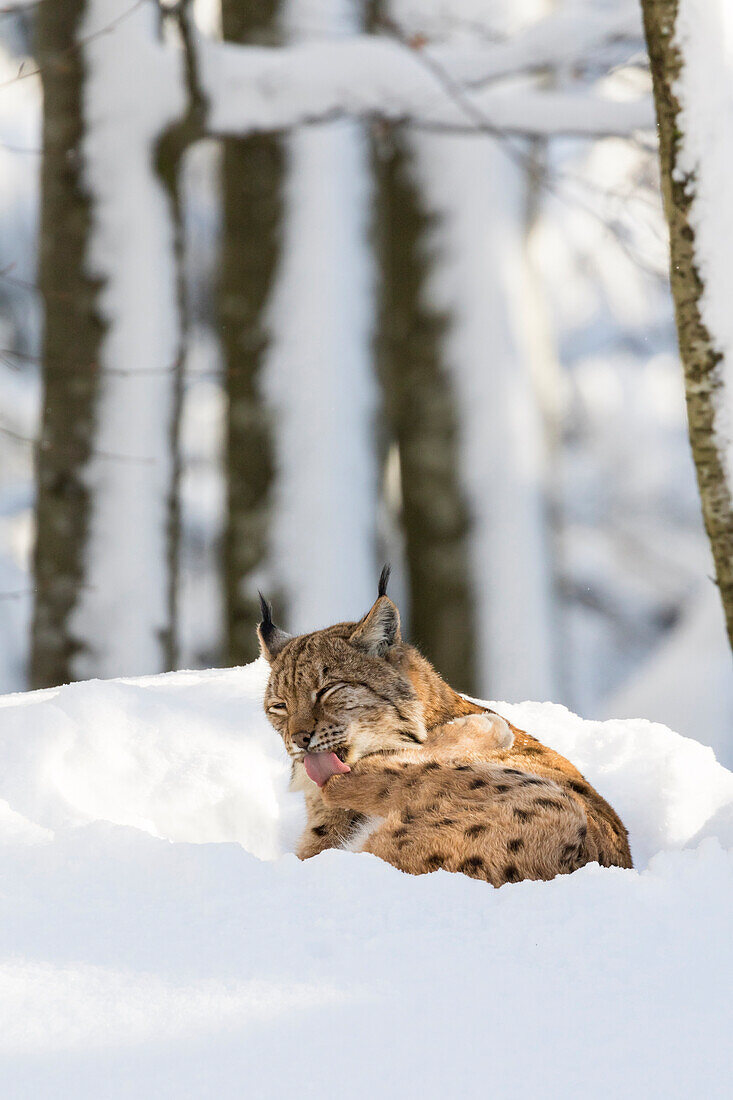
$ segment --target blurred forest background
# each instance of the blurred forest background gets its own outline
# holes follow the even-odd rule
[[[287,0],[181,0],[23,0],[0,8],[0,691],[12,691],[92,677],[244,663],[256,657],[257,588],[272,598],[280,625],[298,632],[362,614],[372,604],[381,563],[389,561],[407,633],[457,688],[491,699],[553,699],[588,717],[645,716],[721,748],[733,727],[730,660],[687,439],[682,375],[677,355],[648,66],[636,0]]]

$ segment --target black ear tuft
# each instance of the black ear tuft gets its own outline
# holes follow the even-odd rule
[[[401,640],[400,629],[400,621],[398,609],[386,595],[380,595],[369,612],[359,623],[349,639],[350,643],[364,650],[373,656],[383,657],[390,647]]]
[[[261,591],[258,590],[258,594],[260,603],[260,607],[262,618],[262,626],[268,628],[273,625],[272,614],[272,605],[266,600]]]
[[[270,663],[290,640],[292,636],[275,625],[272,618],[272,607],[262,594],[258,591],[262,620],[257,629],[262,654]]]
[[[381,572],[378,584],[378,596],[381,597],[386,595],[391,572],[391,564],[385,564]]]

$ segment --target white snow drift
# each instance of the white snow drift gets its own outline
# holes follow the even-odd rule
[[[88,683],[0,699],[0,1047],[5,1097],[286,1096],[292,1090],[316,1096],[724,1096],[731,1071],[729,981],[733,959],[730,919],[733,896],[733,775],[717,763],[711,750],[647,721],[586,722],[551,704],[498,705],[501,711],[570,757],[619,810],[630,828],[636,870],[588,868],[549,883],[522,883],[498,889],[445,871],[413,879],[368,856],[332,851],[302,865],[290,854],[303,818],[298,798],[287,791],[288,763],[260,708],[266,668],[260,662],[243,669]]]

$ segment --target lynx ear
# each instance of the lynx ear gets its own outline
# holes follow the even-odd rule
[[[272,609],[270,604],[266,601],[261,592],[259,594],[262,620],[257,629],[260,646],[261,654],[271,663],[281,651],[292,636],[275,625],[272,620]]]
[[[398,609],[387,596],[380,596],[369,612],[361,621],[349,639],[350,642],[374,656],[383,656],[390,646],[400,641],[400,619]]]

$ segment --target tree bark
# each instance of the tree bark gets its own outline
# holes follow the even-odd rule
[[[421,206],[418,192],[410,176],[410,157],[403,140],[392,131],[378,141],[375,158],[377,194],[377,249],[381,266],[377,358],[387,430],[399,447],[402,499],[402,520],[410,595],[409,636],[450,683],[468,693],[475,690],[475,643],[468,552],[468,514],[459,483],[458,418],[450,383],[441,361],[441,343],[447,319],[425,304],[425,283],[430,263],[426,242],[430,219]]]
[[[685,138],[681,128],[681,106],[675,91],[675,84],[683,70],[684,60],[676,44],[675,35],[679,0],[642,0],[644,23],[652,74],[659,135],[662,192],[669,229],[671,261],[670,272],[680,351],[684,371],[690,442],[695,463],[705,525],[712,549],[718,586],[724,609],[729,640],[733,648],[733,492],[728,481],[721,437],[716,428],[716,404],[723,385],[722,356],[702,317],[701,302],[704,289],[690,214],[695,198],[695,179],[679,170],[678,165]]]
[[[93,220],[84,262],[101,280],[96,304],[107,325],[99,354],[99,389],[94,412],[94,441],[83,475],[90,492],[89,528],[84,558],[85,582],[73,611],[73,626],[84,645],[73,661],[77,677],[140,675],[169,669],[172,637],[169,592],[170,501],[174,491],[175,467],[171,446],[176,410],[175,364],[181,330],[175,266],[175,226],[166,190],[155,168],[156,143],[188,112],[183,51],[169,49],[159,28],[159,11],[149,3],[124,8],[124,0],[88,0],[80,41],[86,67],[83,102],[85,133],[83,147],[84,176],[93,204]],[[126,200],[135,201],[135,216],[131,218]]]
[[[91,449],[98,376],[98,354],[104,327],[96,308],[97,283],[84,271],[92,208],[81,181],[81,146],[83,138],[82,90],[85,76],[82,51],[73,48],[85,13],[85,0],[67,0],[63,4],[41,3],[36,10],[36,46],[44,93],[43,144],[38,280],[44,304],[45,316],[42,353],[43,403],[41,435],[36,458],[37,528],[34,558],[35,594],[29,679],[33,688],[60,684],[73,679],[71,663],[81,646],[70,629],[70,617],[77,601],[84,572],[83,557],[88,533],[89,493],[82,476]]]
[[[460,482],[470,509],[469,558],[473,581],[471,594],[475,617],[477,693],[497,699],[549,699],[555,696],[555,669],[551,556],[549,552],[545,485],[546,455],[529,344],[522,312],[526,296],[526,175],[489,136],[416,134],[410,139],[421,200],[436,222],[430,239],[436,253],[435,269],[430,281],[430,302],[445,312],[448,321],[440,352],[455,396],[460,426]]]
[[[226,452],[227,492],[227,523],[224,538],[224,567],[227,663],[237,665],[253,660],[258,654],[256,627],[260,617],[254,576],[266,560],[270,495],[274,474],[270,424],[259,386],[259,374],[269,339],[263,312],[274,279],[279,247],[284,159],[281,138],[267,135],[254,135],[248,138],[226,140],[223,147],[221,276],[218,291],[218,309],[228,405]],[[278,39],[278,0],[263,0],[258,6],[243,0],[222,0],[223,35],[230,42],[269,45]]]

